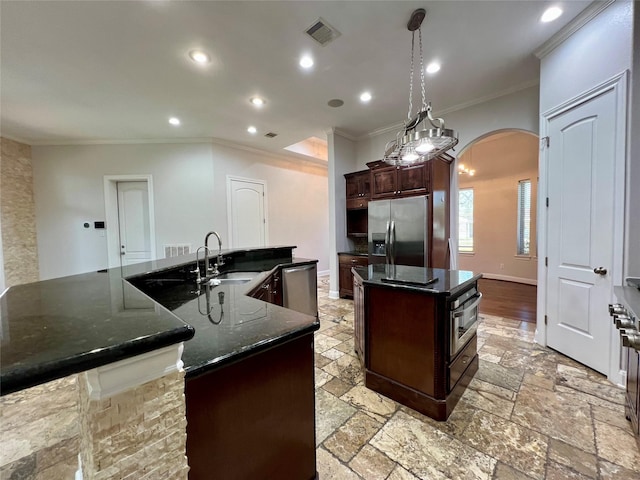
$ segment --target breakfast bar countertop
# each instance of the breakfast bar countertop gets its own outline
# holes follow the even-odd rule
[[[220,325],[214,325],[207,316],[198,314],[199,306],[206,305],[206,293],[204,287],[198,296],[196,283],[185,286],[190,296],[180,307],[164,306],[133,285],[134,278],[195,266],[195,254],[14,286],[6,290],[0,298],[2,317],[0,324],[0,395],[4,395],[69,375],[101,366],[185,341],[184,363],[188,375],[203,368],[210,368],[218,362],[231,361],[234,355],[247,355],[254,349],[266,348],[278,340],[318,328],[317,318],[244,296],[248,290],[267,275],[267,271],[278,265],[297,265],[316,261],[292,258],[292,246],[222,251],[231,268],[240,266],[261,273],[250,283],[212,288],[216,308],[220,306],[218,294],[224,292],[225,311]],[[194,341],[193,348],[189,347],[189,341]]]

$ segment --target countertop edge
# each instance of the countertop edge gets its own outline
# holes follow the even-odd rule
[[[244,359],[271,349],[296,339],[306,334],[315,332],[320,329],[320,324],[317,319],[315,322],[301,328],[273,338],[269,339],[233,354],[212,359],[200,365],[189,367],[185,367],[185,378],[188,380],[196,378]]]
[[[7,374],[0,375],[0,390],[2,396],[64,377],[133,357],[188,340],[194,337],[195,330],[192,326],[185,323],[182,327],[145,337],[133,339],[128,342],[79,355],[58,360],[19,370],[15,370]]]
[[[387,283],[375,280],[371,280],[362,276],[359,272],[368,269],[368,267],[362,266],[354,266],[352,269],[353,274],[358,276],[364,285],[373,285],[377,287],[396,289],[419,292],[432,295],[449,297],[447,296],[452,296],[465,289],[470,285],[483,277],[482,273],[478,273],[461,283],[450,289],[445,290],[441,290],[430,288],[428,285],[424,286],[405,284],[395,283]],[[446,270],[449,271],[457,271],[455,270]]]

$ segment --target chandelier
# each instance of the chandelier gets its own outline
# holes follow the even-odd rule
[[[409,107],[406,121],[403,127],[397,134],[396,139],[386,143],[383,161],[393,165],[411,165],[427,161],[452,148],[458,143],[457,133],[450,129],[446,129],[443,118],[433,118],[432,113],[431,102],[427,103],[425,93],[425,72],[423,62],[423,57],[421,25],[426,13],[425,9],[418,9],[413,12],[407,25],[408,30],[412,32],[409,101]],[[422,103],[417,114],[413,117],[413,97],[415,34],[418,30],[419,48],[419,58],[420,82]]]

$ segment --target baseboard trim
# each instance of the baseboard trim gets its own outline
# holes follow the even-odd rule
[[[332,299],[339,299],[339,291],[330,290],[329,293],[329,298]]]
[[[537,279],[532,279],[503,275],[488,273],[483,273],[483,278],[496,280],[507,281],[518,283],[527,284],[537,286]]]
[[[326,270],[324,271],[318,271],[317,276],[320,277],[329,276],[330,274],[330,270]]]

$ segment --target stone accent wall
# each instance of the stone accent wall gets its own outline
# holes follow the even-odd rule
[[[38,260],[35,221],[35,210],[33,188],[33,174],[31,160],[31,146],[0,137],[1,148],[0,169],[0,210],[2,230],[2,241],[5,281],[5,287],[39,280]]]
[[[108,398],[100,400],[92,400],[89,396],[87,380],[80,378],[80,383],[81,453],[83,480],[129,479],[142,480],[160,479],[177,480],[187,480],[188,468],[186,454],[186,412],[184,394],[184,371],[178,371]]]
[[[0,397],[0,480],[36,480],[73,479],[78,466],[79,440],[79,432],[77,377],[75,375]]]

